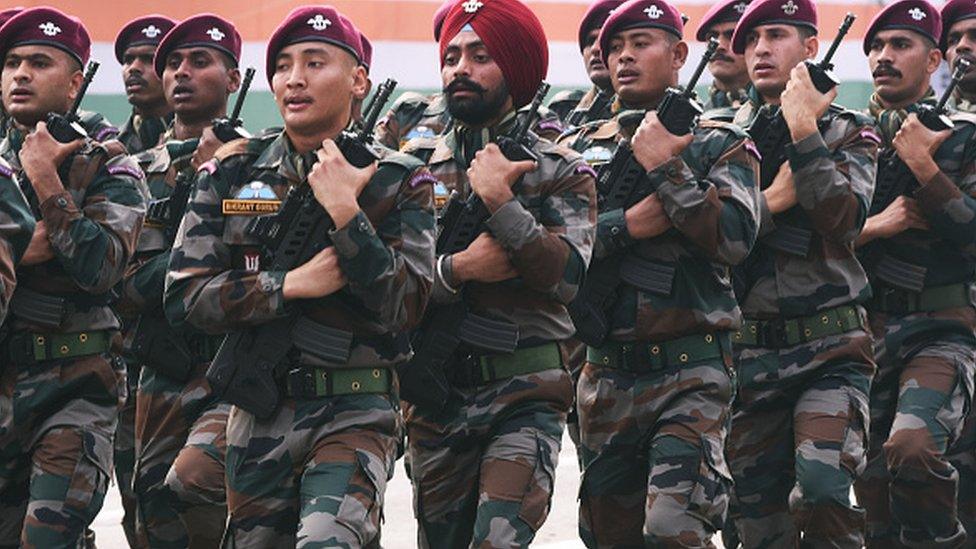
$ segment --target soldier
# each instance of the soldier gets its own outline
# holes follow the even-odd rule
[[[959,474],[958,491],[958,516],[966,530],[970,542],[976,541],[976,406],[972,406],[964,426],[963,432],[948,453],[947,457]],[[950,67],[955,67],[958,59],[965,58],[976,67],[976,3],[963,0],[951,0],[942,7],[943,33],[940,45],[946,60]],[[976,70],[971,70],[959,85],[954,96],[953,105],[959,111],[976,114]]]
[[[718,40],[719,46],[708,65],[709,71],[713,77],[713,82],[709,88],[707,100],[703,102],[703,107],[707,110],[723,109],[721,113],[711,113],[710,117],[730,122],[736,112],[748,99],[747,93],[750,83],[749,76],[743,56],[732,51],[731,46],[732,35],[738,21],[748,6],[750,0],[724,0],[715,4],[706,12],[696,33],[696,39],[701,42],[706,42],[713,38]]]
[[[224,485],[225,427],[231,405],[219,403],[204,375],[221,339],[192,329],[172,330],[166,321],[162,307],[163,286],[173,238],[179,219],[172,220],[170,227],[151,214],[139,240],[135,265],[127,272],[120,308],[140,318],[126,336],[127,347],[141,374],[138,381],[135,418],[136,459],[134,489],[138,502],[139,529],[151,547],[215,547],[219,542],[226,516],[226,502]],[[238,68],[241,38],[233,24],[215,15],[199,14],[175,25],[159,43],[151,68],[175,113],[171,129],[164,135],[161,144],[136,156],[146,175],[153,199],[169,198],[177,185],[185,185],[202,159],[201,137],[205,132],[214,140],[211,121],[226,115],[228,96],[239,88],[241,77]]]
[[[170,261],[165,294],[166,315],[178,326],[190,323],[210,333],[246,329],[259,333],[261,327],[296,313],[306,336],[295,335],[289,354],[275,369],[282,398],[269,417],[262,419],[244,407],[233,406],[227,426],[228,523],[225,544],[236,547],[377,546],[383,496],[402,439],[392,367],[407,357],[410,349],[403,331],[421,317],[432,279],[434,226],[431,176],[415,158],[383,149],[380,161],[362,169],[351,166],[332,139],[352,124],[354,104],[366,98],[367,80],[359,31],[332,7],[301,7],[292,11],[269,38],[267,53],[267,76],[285,125],[283,133],[228,143],[201,170]],[[309,189],[334,224],[326,247],[306,263],[286,272],[272,271],[256,237],[245,229],[256,212],[274,210],[291,187]],[[340,340],[325,357],[319,347],[325,337]],[[225,370],[212,370],[211,375],[222,380]],[[213,368],[238,367],[216,361]]]
[[[528,133],[528,146],[539,161],[510,162],[493,141],[512,130],[520,118],[515,112],[532,100],[546,72],[549,51],[539,19],[519,0],[495,0],[491,2],[455,2],[446,16],[439,45],[443,92],[455,126],[439,139],[415,139],[406,149],[426,160],[432,173],[464,201],[474,192],[491,214],[484,223],[485,231],[462,252],[438,255],[432,299],[443,309],[463,300],[465,308],[500,325],[511,335],[510,352],[495,352],[466,343],[455,350],[444,369],[456,397],[440,411],[414,404],[404,407],[420,547],[528,546],[547,516],[563,429],[572,400],[572,385],[560,343],[574,332],[565,305],[573,298],[589,260],[596,214],[593,173],[574,152]]]
[[[161,82],[153,69],[153,57],[159,42],[178,23],[167,16],[154,14],[136,18],[125,25],[117,35],[114,48],[116,58],[122,66],[122,75],[128,100],[133,108],[132,113],[120,131],[118,138],[127,148],[130,154],[135,154],[157,145],[173,118],[172,108],[164,95]]]
[[[959,436],[973,396],[973,377],[976,372],[976,221],[976,151],[973,147],[976,117],[966,114],[952,114],[955,127],[950,131],[935,132],[922,125],[915,113],[922,103],[933,107],[936,99],[928,81],[942,62],[938,45],[942,29],[939,11],[925,0],[901,0],[878,12],[863,39],[875,86],[869,109],[878,122],[884,145],[878,171],[877,214],[869,217],[859,239],[874,294],[867,307],[876,343],[878,374],[871,388],[871,428],[868,469],[856,485],[858,500],[867,510],[867,547],[901,546],[961,547],[967,538],[956,510],[957,472],[944,454]],[[890,200],[883,192],[902,167],[912,182],[902,195]]]
[[[629,140],[641,176],[642,198],[623,208],[601,207],[591,274],[609,269],[614,280],[605,309],[606,333],[597,333],[578,323],[579,334],[592,343],[576,390],[584,471],[580,493],[580,536],[588,547],[682,546],[711,547],[713,534],[721,527],[727,509],[730,474],[723,454],[732,397],[730,333],[742,320],[728,281],[728,268],[745,258],[755,238],[759,220],[756,192],[757,157],[744,132],[729,124],[705,122],[688,135],[676,136],[664,128],[655,111],[667,88],[677,84],[678,72],[687,59],[688,47],[682,39],[684,25],[679,11],[662,0],[631,0],[618,7],[603,25],[598,45],[622,109],[614,119],[584,128],[579,139],[588,156],[607,162],[623,140]],[[658,272],[653,289],[625,275],[640,263],[648,273]],[[618,182],[608,180],[608,193]]]
[[[120,281],[135,248],[146,207],[143,174],[117,141],[98,144],[84,138],[61,144],[52,137],[44,120],[48,113],[67,113],[83,82],[82,68],[89,57],[90,39],[81,21],[49,7],[23,10],[0,29],[0,55],[4,60],[2,79],[3,103],[12,120],[7,136],[0,144],[0,154],[14,169],[37,222],[31,243],[18,265],[16,291],[0,352],[3,368],[0,408],[6,411],[0,419],[0,546],[71,547],[80,544],[86,527],[101,508],[112,467],[112,439],[126,388],[118,321],[109,306],[111,289]]]
[[[734,480],[738,533],[744,547],[794,547],[801,543],[811,546],[862,547],[865,514],[850,502],[850,485],[864,467],[869,385],[875,370],[862,302],[870,295],[867,279],[852,246],[863,224],[873,188],[878,138],[867,118],[831,104],[837,90],[818,91],[804,62],[818,55],[817,12],[812,0],[755,0],[746,10],[733,33],[732,52],[745,55],[752,85],[748,103],[739,110],[734,120],[754,132],[766,120],[771,131],[782,127],[781,138],[753,135],[757,142],[769,142],[760,152],[763,157],[760,238],[747,261],[735,272],[736,292],[746,321],[733,339],[737,362],[738,390],[728,451]]]
[[[14,179],[14,171],[6,161],[0,158],[0,338],[3,338],[3,323],[10,307],[10,301],[16,287],[16,267],[27,248],[35,227],[35,219],[23,194]],[[4,371],[0,366],[0,374]]]

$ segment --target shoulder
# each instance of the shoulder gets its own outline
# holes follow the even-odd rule
[[[224,144],[215,151],[214,156],[214,160],[223,165],[238,161],[244,161],[248,158],[256,157],[263,153],[280,134],[269,133],[249,138],[244,138],[233,140]]]
[[[547,104],[550,108],[561,103],[569,103],[578,104],[585,94],[585,91],[577,89],[569,89],[560,91],[553,95]]]
[[[419,93],[407,91],[403,93],[395,100],[390,109],[393,113],[420,111],[425,110],[432,101],[430,97]]]
[[[720,107],[707,110],[702,116],[702,120],[714,120],[731,123],[735,118],[738,108],[736,107],[729,106],[725,107]]]
[[[882,141],[877,131],[874,119],[866,114],[834,104],[830,106],[827,115],[830,121],[829,125],[822,132],[825,140],[828,144],[842,142],[850,143],[866,141],[880,145]]]
[[[829,107],[828,114],[834,120],[844,124],[861,127],[873,127],[875,124],[875,120],[868,115],[855,110],[846,108],[836,104],[833,104]]]

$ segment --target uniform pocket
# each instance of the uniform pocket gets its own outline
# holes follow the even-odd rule
[[[65,507],[72,510],[91,521],[101,507],[105,496],[112,468],[113,448],[108,438],[88,431],[79,431],[81,443],[80,454],[70,478],[65,498]]]
[[[385,487],[389,473],[382,461],[363,452],[357,450],[355,469],[349,481],[336,515],[336,522],[344,526],[356,535],[361,545],[365,544],[374,539],[379,532]]]
[[[728,508],[730,488],[732,483],[732,477],[724,453],[724,447],[717,437],[706,435],[701,435],[701,455],[698,474],[689,497],[689,510],[698,515],[718,531],[723,525],[724,517]]]
[[[536,458],[522,498],[518,517],[531,527],[534,531],[538,531],[544,522],[549,512],[554,484],[553,476],[555,464],[549,454],[543,451],[544,443],[536,436]]]
[[[866,446],[870,417],[868,400],[867,396],[853,389],[848,389],[849,406],[847,428],[846,426],[840,457],[841,464],[856,478],[863,472],[866,466]]]

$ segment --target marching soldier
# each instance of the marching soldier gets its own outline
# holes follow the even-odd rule
[[[724,0],[713,5],[705,14],[696,33],[696,39],[700,42],[706,42],[713,38],[719,41],[719,46],[709,63],[708,68],[713,77],[713,81],[708,91],[708,95],[702,106],[708,111],[721,109],[722,113],[710,113],[709,117],[731,122],[735,112],[748,101],[747,91],[750,83],[748,71],[743,56],[732,51],[731,46],[732,35],[738,21],[748,6],[750,0]]]
[[[73,547],[80,544],[86,528],[101,508],[112,468],[112,439],[126,388],[118,321],[109,306],[112,288],[120,281],[135,248],[146,208],[143,174],[117,141],[96,144],[80,135],[67,143],[56,141],[51,132],[67,140],[64,123],[49,128],[44,118],[50,113],[65,114],[80,91],[84,78],[81,70],[89,58],[90,38],[79,20],[49,7],[23,10],[0,29],[0,54],[3,58],[2,89],[5,108],[11,119],[6,138],[0,143],[0,154],[13,168],[37,221],[32,239],[17,268],[17,286],[0,351],[2,363],[0,437],[0,546]]]
[[[560,344],[574,332],[565,306],[574,296],[590,256],[596,212],[592,170],[574,153],[528,132],[524,144],[538,161],[509,161],[495,142],[524,124],[516,111],[533,100],[548,66],[548,47],[540,21],[520,0],[455,1],[444,21],[439,44],[444,95],[454,126],[440,138],[413,140],[405,149],[426,160],[433,175],[458,195],[452,200],[480,200],[486,209],[485,231],[459,253],[438,255],[430,314],[442,314],[463,301],[463,308],[509,335],[502,350],[492,350],[467,342],[454,349],[443,368],[454,395],[439,410],[430,404],[407,404],[408,452],[421,547],[528,546],[547,517],[565,418],[572,403],[572,382],[565,368],[566,355]],[[404,387],[413,371],[403,370]]]
[[[957,514],[958,473],[946,457],[947,450],[959,437],[973,397],[973,379],[976,374],[976,211],[976,116],[959,113],[951,116],[955,128],[937,132],[923,125],[917,113],[925,106],[933,108],[937,100],[928,82],[943,60],[938,45],[943,30],[939,11],[925,0],[903,0],[888,6],[874,18],[863,41],[876,88],[869,105],[881,131],[883,145],[872,212],[859,239],[874,294],[867,306],[876,343],[878,373],[871,388],[871,428],[868,469],[856,485],[858,500],[867,510],[867,547],[901,546],[962,547],[967,537]],[[905,188],[891,191],[893,181],[906,181]]]
[[[756,183],[758,168],[754,147],[741,130],[725,123],[703,122],[688,135],[676,136],[665,128],[656,111],[668,87],[677,85],[678,72],[689,54],[680,13],[664,0],[631,0],[618,7],[603,25],[598,46],[622,109],[614,119],[582,129],[584,156],[616,161],[627,139],[638,165],[640,198],[625,207],[601,210],[589,284],[601,278],[597,273],[610,268],[612,285],[601,292],[611,296],[605,310],[606,334],[578,322],[579,336],[592,341],[577,389],[584,471],[580,493],[580,535],[588,547],[712,546],[711,537],[723,525],[731,480],[724,454],[732,396],[730,333],[742,320],[728,280],[728,268],[747,256],[759,224]],[[608,181],[608,196],[619,181]]]
[[[247,330],[260,338],[261,331],[294,316],[301,329],[290,333],[285,357],[275,357],[273,376],[280,396],[259,394],[253,398],[271,398],[267,417],[252,405],[233,406],[227,425],[227,545],[237,547],[376,546],[384,492],[402,440],[392,367],[409,355],[409,345],[403,332],[421,317],[432,278],[434,226],[431,177],[417,159],[383,150],[379,162],[357,169],[343,155],[335,141],[342,130],[352,127],[354,104],[364,100],[368,87],[360,31],[331,7],[300,7],[291,12],[270,37],[267,48],[266,73],[285,124],[283,133],[228,142],[201,169],[171,256],[165,295],[166,314],[177,327],[189,323],[209,333]],[[320,236],[328,245],[303,264],[286,272],[269,270],[271,259],[248,227],[258,213],[275,211],[290,190],[315,202],[307,207],[322,208],[334,227]],[[216,380],[247,366],[233,361],[248,359],[229,346],[230,334],[207,375]]]
[[[837,89],[821,94],[804,62],[818,55],[817,12],[812,0],[753,0],[739,21],[732,38],[732,52],[744,55],[752,83],[749,102],[736,113],[736,122],[749,128],[763,155],[760,238],[747,260],[736,271],[737,296],[746,321],[733,339],[738,377],[738,391],[728,451],[734,480],[738,533],[744,547],[809,545],[839,547],[862,547],[865,514],[850,501],[850,485],[864,468],[869,385],[875,369],[862,304],[870,294],[866,276],[852,246],[863,225],[873,188],[879,140],[868,118],[832,105]]]
[[[159,218],[157,201],[152,206],[137,248],[136,264],[127,273],[119,308],[139,317],[125,339],[139,375],[136,397],[135,425],[136,457],[133,486],[138,502],[139,529],[151,547],[213,547],[218,545],[226,516],[226,501],[224,485],[225,429],[230,405],[219,402],[205,378],[206,369],[222,339],[188,328],[178,331],[167,324],[162,307],[165,275],[178,218]],[[205,139],[215,140],[211,126],[213,120],[226,116],[228,96],[239,88],[241,77],[238,67],[242,39],[232,23],[214,15],[199,14],[174,26],[160,42],[150,66],[175,114],[171,128],[162,138],[160,144],[136,156],[145,173],[152,198],[176,201],[176,187],[191,184],[188,180],[207,155]],[[179,211],[180,204],[169,204],[169,208]]]
[[[134,154],[156,146],[172,120],[172,107],[167,101],[159,78],[153,69],[153,57],[159,42],[178,22],[164,15],[148,15],[131,20],[118,32],[114,47],[116,59],[122,66],[122,75],[128,100],[132,107],[132,113],[119,132],[118,139],[126,146],[129,153]]]
[[[14,179],[14,171],[6,161],[0,159],[0,338],[3,333],[3,323],[9,311],[11,299],[16,287],[16,267],[27,248],[35,227],[35,219],[23,194]],[[0,375],[4,369],[0,366]]]

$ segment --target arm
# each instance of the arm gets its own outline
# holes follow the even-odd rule
[[[916,191],[915,198],[931,229],[942,238],[959,246],[963,255],[971,261],[976,260],[976,145],[974,145],[974,126],[969,125],[969,131],[961,132],[962,136],[954,135],[944,146],[951,146],[951,158],[962,158],[961,169],[956,182],[940,169],[935,175]]]
[[[2,323],[8,309],[10,300],[16,285],[16,267],[28,245],[34,230],[35,220],[23,195],[13,180],[6,176],[0,178],[0,323]],[[7,166],[0,166],[0,176],[3,170]]]

